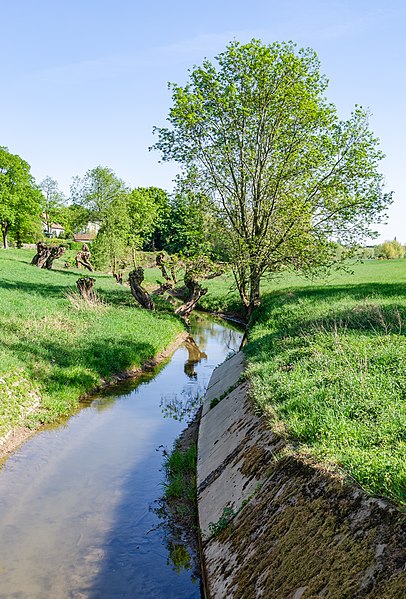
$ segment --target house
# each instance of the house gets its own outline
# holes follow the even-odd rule
[[[48,224],[42,217],[42,225],[43,231],[45,236],[49,238],[62,236],[65,232],[65,228],[61,225],[58,223],[52,223]]]
[[[93,232],[94,233],[89,233],[85,232],[83,233],[78,233],[74,235],[74,241],[76,242],[83,243],[87,243],[91,242],[95,239],[97,234]]]
[[[87,243],[92,241],[95,239],[100,228],[100,223],[96,221],[92,222],[89,221],[86,226],[84,230],[74,235],[74,241],[81,243]]]

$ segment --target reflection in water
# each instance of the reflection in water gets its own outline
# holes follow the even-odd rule
[[[160,405],[164,418],[171,418],[180,422],[189,422],[195,415],[198,409],[201,405],[205,387],[197,383],[198,374],[196,371],[196,367],[202,360],[207,359],[207,354],[199,349],[199,347],[193,337],[189,336],[183,344],[188,353],[188,358],[184,364],[184,373],[194,384],[187,384],[178,392],[162,394]]]
[[[185,340],[184,345],[188,352],[188,359],[185,363],[184,367],[184,371],[187,376],[191,378],[197,378],[197,373],[195,370],[195,365],[199,363],[203,359],[207,359],[207,354],[199,349],[199,348],[192,336],[190,336]]]
[[[201,405],[203,398],[199,391],[186,385],[179,393],[162,394],[160,405],[164,418],[171,418],[180,422],[187,422],[191,420]]]
[[[168,543],[169,554],[167,563],[172,566],[175,571],[179,574],[182,569],[189,571],[192,567],[192,559],[188,552],[187,547],[183,544],[172,541]]]
[[[188,559],[182,547],[185,543],[157,528],[158,516],[150,508],[162,493],[162,455],[156,450],[161,444],[169,449],[184,427],[179,418],[190,418],[199,404],[214,367],[222,361],[230,350],[238,348],[242,334],[207,319],[197,318],[192,321],[193,337],[200,353],[208,354],[192,365],[197,376],[185,375],[185,362],[191,358],[188,347],[180,347],[168,362],[136,383],[130,382],[115,389],[116,394],[89,401],[81,410],[61,426],[46,430],[33,437],[6,461],[0,472],[0,599],[42,599],[67,597],[93,599],[135,598],[140,599],[161,599],[199,598],[199,585],[194,583]]]

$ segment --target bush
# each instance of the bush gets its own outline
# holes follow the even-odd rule
[[[67,244],[67,246],[70,250],[79,251],[83,250],[82,249],[83,243],[81,242],[69,241],[65,243]]]

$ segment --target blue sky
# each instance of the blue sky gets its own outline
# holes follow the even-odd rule
[[[90,0],[16,0],[12,2],[1,0],[0,47],[2,57],[0,105],[0,143],[27,160],[38,182],[48,175],[58,180],[61,189],[68,193],[72,176],[79,175],[99,164],[110,167],[131,186],[155,185],[171,190],[176,166],[158,164],[159,154],[147,150],[153,142],[152,127],[164,125],[170,104],[167,82],[185,83],[188,68],[222,51],[232,38],[245,42],[254,37],[265,42],[293,40],[300,46],[311,46],[319,55],[323,71],[330,80],[327,96],[338,108],[341,117],[346,118],[356,103],[371,108],[371,129],[379,136],[386,158],[382,164],[388,190],[396,192],[387,227],[379,226],[381,240],[395,237],[406,243],[406,196],[404,143],[406,139],[406,77],[406,3],[400,0],[335,0],[239,1],[221,0],[196,3],[180,0],[151,2]]]

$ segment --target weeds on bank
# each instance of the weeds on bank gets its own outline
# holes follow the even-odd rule
[[[197,447],[194,442],[190,447],[183,451],[177,444],[173,451],[168,455],[164,465],[166,473],[167,480],[164,484],[166,501],[171,502],[171,508],[177,516],[195,516],[197,508],[196,470]]]

